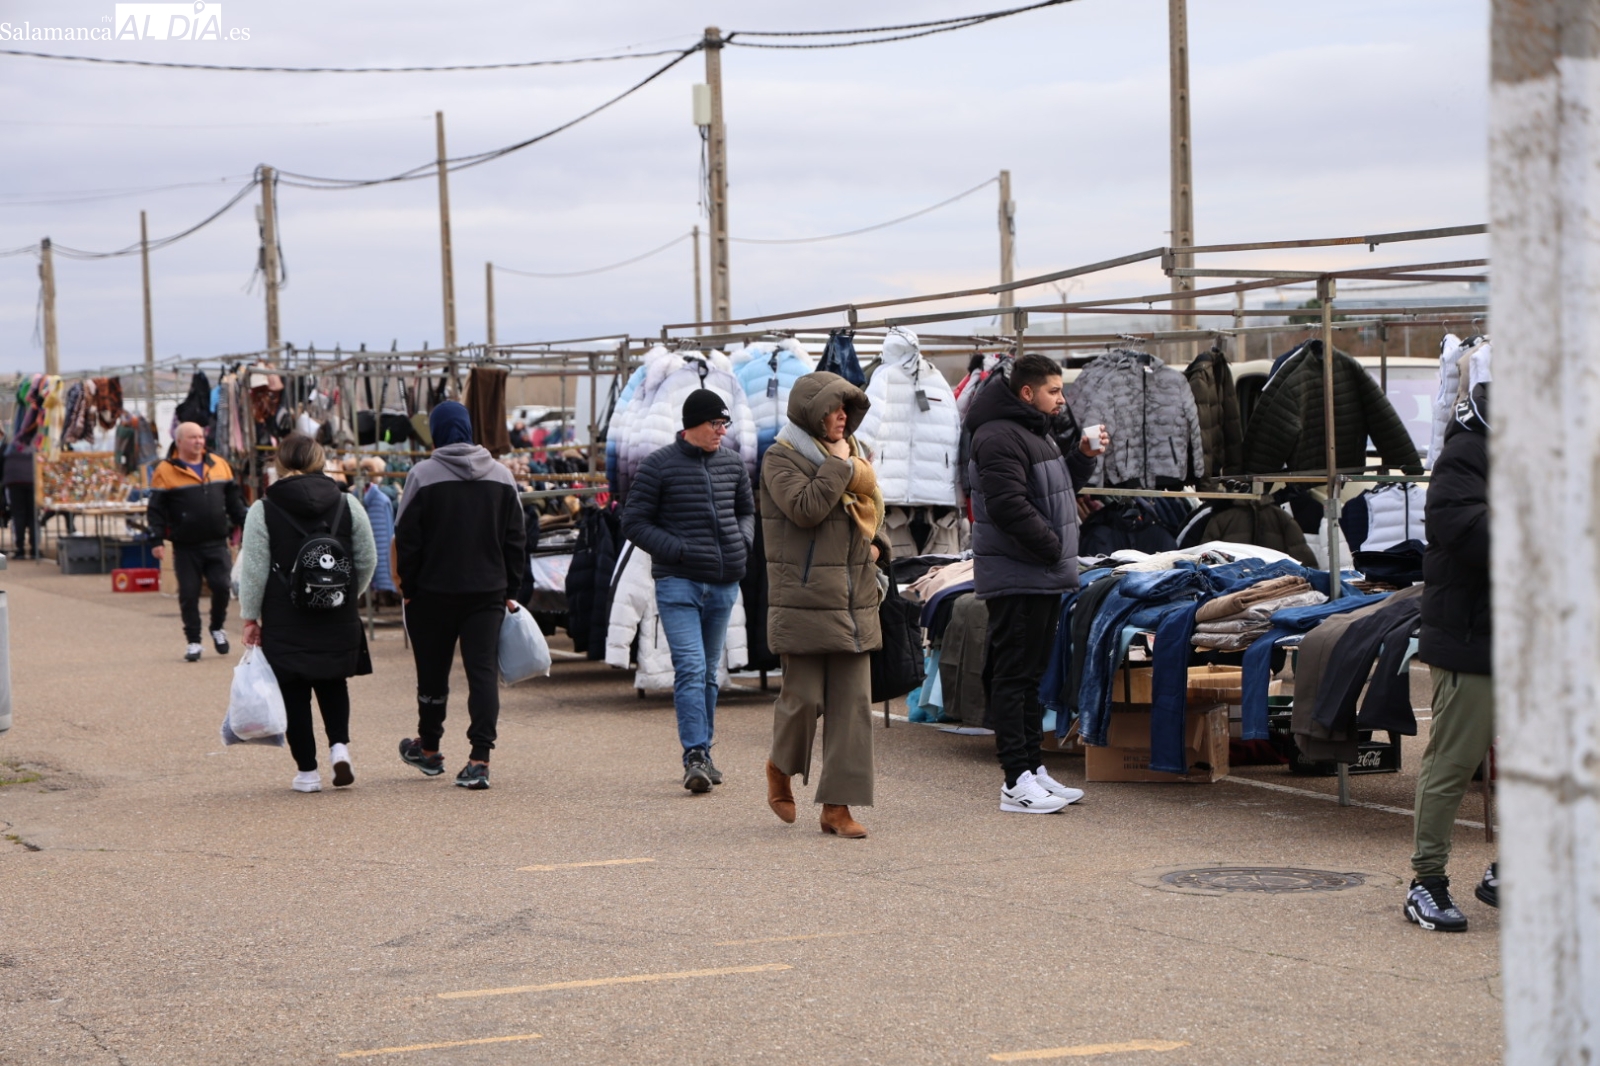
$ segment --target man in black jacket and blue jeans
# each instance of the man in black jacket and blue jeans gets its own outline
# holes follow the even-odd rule
[[[701,794],[722,780],[711,760],[718,675],[726,633],[754,535],[754,501],[747,470],[738,454],[721,446],[731,422],[725,400],[715,391],[700,388],[687,396],[682,413],[683,428],[672,443],[646,457],[630,489],[621,518],[623,536],[651,556],[659,617],[671,650],[674,669],[674,699],[683,754],[684,788]]]
[[[1417,781],[1412,882],[1403,908],[1407,919],[1430,931],[1466,931],[1468,922],[1451,897],[1447,869],[1456,814],[1473,775],[1489,753],[1494,737],[1488,485],[1489,386],[1485,383],[1474,388],[1469,399],[1459,404],[1433,469],[1426,502],[1427,546],[1423,562],[1424,581],[1418,658],[1429,665],[1434,687],[1430,736]],[[1474,892],[1488,906],[1498,907],[1497,867],[1492,863]]]
[[[456,784],[475,791],[489,788],[489,759],[498,733],[498,638],[507,611],[521,609],[510,597],[519,587],[527,563],[524,518],[517,486],[508,469],[474,441],[469,413],[463,405],[449,400],[435,407],[428,418],[435,451],[409,471],[397,518],[393,542],[407,628],[417,669],[418,737],[400,741],[400,757],[430,777],[444,773],[440,750],[449,693],[449,676],[458,640],[469,687],[469,761],[456,777]]]
[[[972,436],[970,471],[972,494],[975,595],[986,603],[989,614],[984,679],[987,698],[986,724],[995,730],[997,753],[1005,775],[999,809],[1012,813],[1053,813],[1082,798],[1083,791],[1057,783],[1044,769],[1041,750],[1043,709],[1037,692],[1056,633],[1061,594],[1078,587],[1076,490],[1093,473],[1094,457],[1108,443],[1102,426],[1097,440],[1079,439],[1075,427],[1067,433],[1072,455],[1064,456],[1057,439],[1056,419],[1065,409],[1061,366],[1041,355],[1025,355],[1013,362],[1008,379],[984,383],[965,419]]]

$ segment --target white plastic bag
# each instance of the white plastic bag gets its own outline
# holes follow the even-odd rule
[[[498,643],[498,663],[502,681],[509,685],[536,676],[549,676],[552,660],[546,640],[537,623],[525,607],[512,611],[508,611],[502,623]]]
[[[248,646],[235,668],[228,710],[223,729],[224,742],[264,742],[281,744],[287,725],[286,709],[275,675],[259,646]]]

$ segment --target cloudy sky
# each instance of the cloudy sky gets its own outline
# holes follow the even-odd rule
[[[731,229],[737,238],[801,237],[862,227],[936,203],[1010,168],[1018,210],[1019,277],[1165,244],[1169,219],[1165,0],[1080,0],[970,30],[875,47],[810,51],[725,50]],[[389,175],[433,158],[433,111],[445,111],[452,156],[507,145],[570,119],[642,77],[663,59],[492,73],[305,75],[154,70],[0,57],[0,252],[50,237],[69,247],[109,251],[138,240],[138,210],[149,211],[152,238],[182,230],[220,207],[258,165],[353,179]],[[1484,221],[1487,4],[1481,0],[1351,0],[1335,6],[1264,0],[1190,0],[1196,227],[1201,243],[1349,234]],[[249,29],[248,41],[0,43],[0,48],[192,62],[306,66],[479,63],[689,46],[709,23],[730,30],[822,29],[943,17],[1007,6],[1000,0],[807,0],[445,4],[222,0],[222,28]],[[460,340],[484,339],[484,262],[535,272],[575,271],[609,264],[663,244],[698,222],[699,137],[691,121],[691,85],[705,76],[697,54],[618,106],[551,140],[451,178]],[[430,180],[349,191],[280,190],[281,238],[290,279],[281,299],[284,338],[300,346],[415,346],[442,341],[436,184]],[[735,313],[749,314],[991,283],[999,272],[993,186],[938,212],[872,235],[799,246],[734,245],[732,295]],[[252,201],[152,258],[157,356],[257,350],[264,342],[262,299],[250,283],[258,244]],[[497,276],[498,338],[505,343],[624,331],[646,334],[692,317],[691,250],[686,242],[641,263],[599,276],[558,280]],[[88,368],[142,359],[139,262],[132,258],[56,262],[62,367]],[[0,257],[0,371],[41,368],[36,259]],[[0,0],[0,23],[97,27],[110,23],[113,0]],[[1321,253],[1316,262],[1410,262],[1482,250],[1470,240],[1447,247]],[[1127,293],[1165,285],[1148,265],[1092,281],[1073,295]]]

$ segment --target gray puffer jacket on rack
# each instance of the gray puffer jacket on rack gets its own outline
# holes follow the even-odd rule
[[[1205,474],[1204,450],[1198,412],[1188,379],[1183,373],[1164,364],[1147,353],[1118,350],[1096,360],[1085,367],[1067,391],[1067,401],[1080,426],[1105,425],[1112,442],[1092,483],[1100,485],[1154,488],[1172,487],[1196,481]]]

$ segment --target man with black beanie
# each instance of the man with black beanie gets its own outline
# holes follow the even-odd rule
[[[671,651],[674,669],[674,699],[683,754],[684,788],[702,794],[723,779],[711,760],[719,669],[729,620],[745,570],[754,534],[754,500],[747,472],[739,454],[721,446],[731,422],[726,400],[713,390],[699,389],[687,396],[682,411],[683,428],[672,443],[644,458],[620,516],[623,535],[651,557],[659,617]]]
[[[521,609],[509,596],[520,587],[526,560],[524,519],[517,487],[508,469],[474,441],[470,416],[465,406],[449,400],[435,407],[428,418],[435,451],[407,474],[393,540],[407,629],[417,670],[418,736],[400,741],[400,758],[432,777],[445,772],[441,746],[449,692],[449,676],[458,640],[469,687],[469,761],[456,777],[456,785],[473,790],[489,789],[489,759],[496,740],[498,712],[498,638],[506,612]]]

